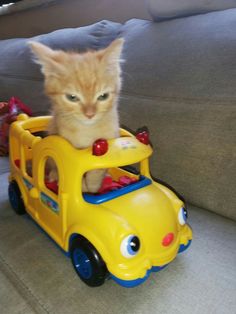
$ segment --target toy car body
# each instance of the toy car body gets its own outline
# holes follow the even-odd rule
[[[152,153],[152,147],[142,143],[126,130],[121,129],[119,138],[108,140],[108,151],[102,156],[93,156],[91,147],[84,149],[76,149],[67,141],[60,136],[52,135],[41,138],[37,133],[45,130],[51,118],[50,116],[30,118],[22,113],[12,125],[10,131],[10,157],[11,173],[9,179],[9,198],[12,206],[20,215],[25,210],[52,239],[71,257],[73,265],[79,276],[85,283],[91,286],[101,285],[107,277],[107,274],[120,284],[127,287],[134,287],[147,279],[151,271],[157,271],[163,268],[175,258],[178,252],[182,252],[190,245],[192,238],[192,232],[186,221],[187,216],[184,204],[172,191],[165,186],[154,181],[150,176],[148,159]],[[118,190],[99,195],[91,195],[87,193],[82,193],[82,179],[85,173],[91,170],[107,168],[114,181],[124,175],[135,179],[133,183]],[[58,195],[49,189],[45,182],[45,165],[48,158],[52,158],[57,165],[59,176]],[[130,165],[140,163],[140,174],[135,174],[127,170],[124,166]],[[30,162],[31,171],[27,169]]]

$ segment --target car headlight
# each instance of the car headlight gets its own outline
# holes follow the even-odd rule
[[[180,225],[184,225],[186,223],[188,215],[186,208],[182,207],[179,211],[178,216],[178,218]]]
[[[133,257],[137,254],[140,249],[140,242],[139,238],[135,235],[130,235],[126,237],[125,237],[121,243],[120,248],[121,253],[124,257],[128,258],[132,258]]]

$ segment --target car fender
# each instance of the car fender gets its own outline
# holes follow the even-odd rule
[[[120,258],[120,246],[119,244],[123,238],[127,235],[135,232],[134,228],[123,218],[115,213],[101,206],[97,209],[99,215],[97,217],[96,212],[92,217],[90,211],[87,212],[86,217],[80,217],[79,222],[70,226],[67,231],[65,237],[64,248],[66,252],[69,252],[71,243],[73,239],[77,236],[82,236],[88,240],[97,250],[100,254],[107,265],[111,263]]]
[[[153,184],[159,188],[171,201],[176,211],[178,211],[180,207],[184,206],[184,203],[171,189],[164,185],[155,181],[153,181]]]

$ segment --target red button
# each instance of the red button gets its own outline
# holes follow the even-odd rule
[[[174,238],[174,234],[173,233],[169,233],[163,238],[162,243],[163,246],[168,246],[173,242]]]

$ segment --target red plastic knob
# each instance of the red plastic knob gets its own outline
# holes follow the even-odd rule
[[[149,139],[149,135],[148,131],[144,130],[145,131],[142,131],[136,134],[136,138],[142,143],[148,145],[150,143]]]
[[[100,139],[96,140],[93,144],[93,155],[97,156],[101,156],[105,154],[108,150],[108,143],[106,139]]]

